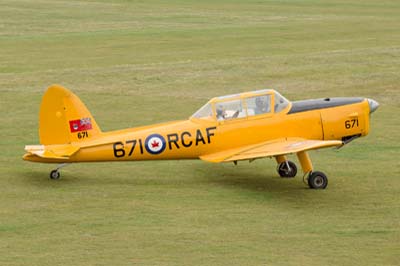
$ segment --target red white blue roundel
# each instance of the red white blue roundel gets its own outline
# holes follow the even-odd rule
[[[147,137],[145,141],[145,147],[148,152],[152,154],[159,154],[165,150],[166,146],[166,142],[163,136],[162,136],[158,134],[152,134]]]

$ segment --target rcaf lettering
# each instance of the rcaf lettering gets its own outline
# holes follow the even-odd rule
[[[186,147],[190,147],[192,144],[193,143],[191,139],[190,141],[191,134],[190,132],[184,131],[181,135],[181,141],[183,146]],[[186,135],[187,137],[189,140],[186,139]]]
[[[179,148],[179,146],[177,142],[178,142],[179,138],[178,134],[174,133],[172,134],[168,134],[167,136],[169,149],[172,150],[172,145],[173,143],[178,150]]]
[[[199,129],[196,130],[195,134],[185,131],[180,134],[176,133],[172,133],[167,135],[168,149],[171,150],[176,149],[180,149],[181,147],[188,148],[193,145],[197,146],[201,144],[209,144],[212,142],[212,138],[215,134],[216,127],[210,127],[205,129],[205,132],[203,132]],[[136,147],[139,146],[139,150],[140,154],[144,153],[143,143],[142,139],[133,139],[122,142],[117,142],[113,144],[114,157],[121,158],[127,156],[132,156],[134,152]],[[156,149],[158,145],[163,145],[162,143],[158,144],[157,139],[151,143],[147,143],[147,141],[145,145],[153,145],[150,149]],[[156,153],[162,153],[163,149]],[[148,152],[150,148],[146,146]],[[163,137],[159,135],[160,139]],[[155,154],[153,150],[152,154]]]
[[[211,136],[214,136],[214,132],[210,132],[213,131],[217,128],[215,127],[208,127],[210,128],[206,128],[207,138],[208,144],[212,143],[211,142]]]
[[[204,139],[202,135],[200,130],[197,130],[196,133],[196,146],[198,146],[198,143],[201,142],[204,144],[206,144]]]

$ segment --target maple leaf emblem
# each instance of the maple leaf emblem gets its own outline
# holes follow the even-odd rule
[[[160,143],[158,141],[154,140],[153,141],[151,144],[152,148],[156,148],[160,146],[159,145]]]

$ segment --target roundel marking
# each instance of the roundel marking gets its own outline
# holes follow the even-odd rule
[[[159,154],[163,152],[165,150],[166,146],[166,142],[163,136],[162,136],[158,134],[152,134],[148,136],[145,141],[145,147],[148,153],[149,152],[151,154]]]

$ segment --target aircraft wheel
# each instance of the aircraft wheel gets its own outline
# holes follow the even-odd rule
[[[53,170],[52,172],[51,170],[50,177],[51,179],[56,180],[60,178],[60,172],[57,170]]]
[[[324,173],[316,171],[310,173],[308,179],[308,184],[310,188],[315,189],[324,189],[326,188],[328,184],[328,180],[327,176]]]
[[[291,161],[286,161],[288,162],[283,162],[279,164],[278,169],[278,174],[283,178],[290,178],[295,177],[297,173],[297,169],[296,164]],[[288,166],[289,164],[289,168],[288,170]]]

